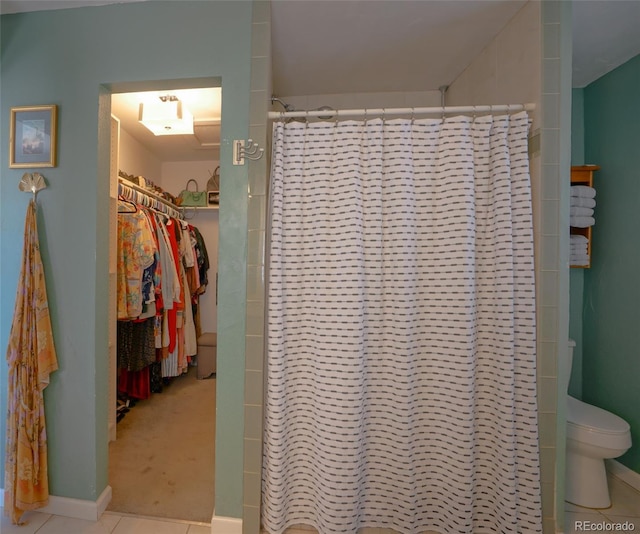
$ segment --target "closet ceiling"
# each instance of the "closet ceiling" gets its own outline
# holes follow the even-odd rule
[[[221,88],[198,88],[189,89],[154,91],[139,93],[112,94],[112,114],[120,120],[121,128],[149,150],[161,161],[178,161],[219,160],[221,110]],[[185,108],[189,110],[194,117],[194,135],[156,136],[139,122],[139,105],[167,95],[174,96],[180,100]]]
[[[437,90],[440,86],[450,84],[507,23],[527,0],[351,0],[331,1],[273,0],[271,4],[273,93],[280,97],[315,94]],[[583,87],[640,53],[640,32],[636,29],[640,16],[640,0],[574,0],[573,5],[573,87]],[[91,6],[141,0],[0,0],[0,13],[66,8],[87,5]],[[171,157],[182,159],[200,159],[203,152],[174,137],[176,148]],[[156,142],[165,144],[158,151],[169,155],[168,140],[156,138]]]

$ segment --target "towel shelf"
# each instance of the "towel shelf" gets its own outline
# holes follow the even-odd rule
[[[594,172],[600,169],[600,167],[596,165],[585,165],[581,166],[571,166],[571,185],[585,185],[591,187],[593,187]],[[582,228],[574,227],[570,227],[570,235],[584,235],[588,240],[587,247],[588,263],[585,265],[570,265],[574,268],[589,268],[591,264],[592,242],[592,227]]]

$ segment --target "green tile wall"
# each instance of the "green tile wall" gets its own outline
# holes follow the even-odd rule
[[[568,230],[568,210],[562,206],[568,205],[569,147],[570,94],[567,90],[571,61],[570,8],[560,1],[548,2],[544,1],[541,8],[543,61],[542,65],[541,150],[539,198],[541,228],[536,237],[538,254],[536,270],[539,280],[539,316],[538,365],[540,400],[540,426],[544,532],[551,534],[562,521],[562,515],[555,512],[562,509],[564,470],[564,415],[558,407],[559,379],[562,375],[562,368],[558,368],[560,356],[566,348],[568,329]],[[267,166],[260,170],[255,166],[250,171],[249,226],[248,239],[250,243],[247,268],[247,292],[246,384],[257,389],[258,377],[262,370],[264,339],[260,324],[264,319],[264,296],[261,292],[264,260],[261,238],[266,210]],[[257,534],[259,526],[259,504],[256,500],[261,458],[262,405],[257,391],[250,395],[248,391],[245,400],[244,533]],[[258,44],[265,38],[264,17],[267,7],[264,2],[254,2],[254,17],[252,74],[263,73],[263,56],[269,53],[267,42],[262,50]],[[256,139],[263,133],[263,114],[270,95],[256,80],[252,80],[251,129]]]
[[[245,392],[244,407],[245,411],[243,493],[243,534],[259,534],[260,528],[261,476],[262,454],[262,419],[264,372],[265,317],[266,231],[268,179],[267,112],[270,99],[271,41],[270,2],[258,0],[253,2],[251,65],[250,135],[265,151],[265,155],[259,161],[249,162],[248,217],[247,290],[246,313],[246,339]]]
[[[565,395],[563,384],[567,372],[566,357],[569,324],[568,208],[571,156],[571,70],[572,59],[571,2],[553,1],[542,1],[543,50],[542,69],[542,88],[543,122],[541,130],[542,200],[539,270],[539,310],[538,341],[539,411],[543,501],[543,526],[545,534],[550,534],[562,529],[564,521],[565,412],[565,403],[560,401]]]

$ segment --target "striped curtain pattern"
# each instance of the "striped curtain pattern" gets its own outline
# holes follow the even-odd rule
[[[265,401],[262,522],[267,532],[277,534],[298,523],[315,527],[320,534],[355,533],[362,527],[388,528],[406,534],[433,531],[445,534],[541,533],[535,357],[535,307],[532,216],[527,146],[529,118],[524,112],[513,115],[410,120],[406,119],[274,124],[268,310],[267,392]]]

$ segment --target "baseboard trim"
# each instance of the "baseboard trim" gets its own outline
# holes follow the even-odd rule
[[[93,501],[49,495],[49,504],[45,507],[37,509],[38,512],[91,521],[97,521],[106,509],[112,497],[112,488],[108,485],[97,500]],[[0,489],[0,502],[4,502],[4,489]]]
[[[104,513],[112,498],[112,490],[111,486],[107,485],[107,487],[103,491],[96,502],[97,508],[97,520]]]
[[[112,497],[112,488],[108,485],[97,500],[93,501],[64,497],[54,496],[50,496],[49,503],[46,507],[39,509],[38,512],[91,521],[97,521],[102,514],[106,509]]]
[[[242,519],[227,517],[216,516],[215,511],[211,521],[211,534],[242,534],[242,526],[243,522]]]
[[[638,491],[640,491],[640,474],[630,469],[622,464],[618,461],[611,459],[605,460],[607,470],[613,475],[620,479]]]

